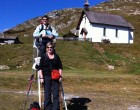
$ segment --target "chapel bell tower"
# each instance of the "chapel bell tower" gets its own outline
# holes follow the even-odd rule
[[[85,0],[84,9],[87,11],[89,11],[89,5],[90,7],[88,0]]]

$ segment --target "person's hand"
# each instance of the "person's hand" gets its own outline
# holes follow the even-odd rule
[[[46,34],[42,34],[43,39],[45,37],[47,37]]]
[[[44,79],[42,77],[40,80],[41,85],[42,84],[44,83]]]
[[[53,36],[48,36],[49,39],[53,39]]]
[[[59,80],[60,83],[62,81],[62,77],[60,77]]]

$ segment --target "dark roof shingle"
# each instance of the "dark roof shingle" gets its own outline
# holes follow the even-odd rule
[[[84,11],[87,17],[91,23],[103,24],[117,26],[126,27],[134,29],[133,28],[132,24],[131,26],[128,22],[127,23],[125,19],[124,21],[124,18],[118,15],[111,14],[98,12],[92,11]]]

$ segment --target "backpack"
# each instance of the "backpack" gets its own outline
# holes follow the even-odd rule
[[[35,44],[38,48],[40,44],[40,38],[37,38],[35,42]],[[39,34],[43,29],[44,31],[44,26],[45,25],[41,24],[41,29],[40,27]],[[50,25],[48,28],[48,31],[49,29],[52,33],[52,29]]]
[[[32,102],[34,103],[30,104],[30,108],[27,110],[40,110],[40,107],[38,102]]]

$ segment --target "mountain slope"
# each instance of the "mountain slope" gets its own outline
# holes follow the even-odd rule
[[[139,74],[140,72],[140,66],[139,68],[140,62],[140,38],[139,40],[140,34],[140,16],[139,12],[140,8],[140,4],[139,0],[109,0],[106,2],[104,2],[100,4],[95,7],[91,7],[91,10],[102,11],[108,13],[118,14],[122,16],[129,22],[133,25],[135,29],[134,34],[134,44],[130,45],[131,44],[108,44],[94,43],[88,42],[66,41],[57,41],[56,48],[57,52],[59,53],[62,58],[63,63],[65,69],[92,69],[100,71],[108,71],[110,65],[114,67],[114,72],[129,73],[134,73]],[[5,32],[5,35],[9,36],[10,35],[14,35],[19,36],[20,41],[24,42],[22,43],[24,44],[13,45],[9,45],[1,46],[0,49],[1,53],[0,54],[0,65],[7,65],[11,67],[12,68],[16,68],[20,67],[20,69],[26,69],[31,68],[32,62],[32,34],[34,29],[39,23],[39,18],[41,17],[37,17],[23,23],[16,26],[16,27],[9,30]],[[48,13],[47,13],[51,18],[50,22],[54,25],[56,25],[56,27],[61,36],[64,35],[70,31],[70,30],[75,28],[76,26],[81,13],[82,9],[74,9],[70,8],[72,9],[56,10],[52,12]]]
[[[117,14],[122,16],[135,27],[136,33],[136,37],[137,35],[137,30],[139,30],[140,8],[140,1],[138,0],[106,0],[106,2],[104,2],[94,7],[91,6],[91,10],[98,11],[102,11],[106,13],[110,13]],[[68,32],[76,27],[78,21],[81,14],[82,10],[81,8],[68,8],[70,9],[56,10],[52,12],[46,13],[51,18],[50,20],[51,24],[55,26],[55,27],[58,31],[60,35],[61,36],[67,34]],[[27,34],[32,35],[33,29],[39,24],[40,20],[40,16],[35,18],[34,18],[27,21],[22,24],[20,24],[13,28],[5,32],[10,34],[10,33],[14,34],[18,33],[23,32]],[[139,32],[138,34],[140,35]],[[29,31],[30,30],[32,31]]]

